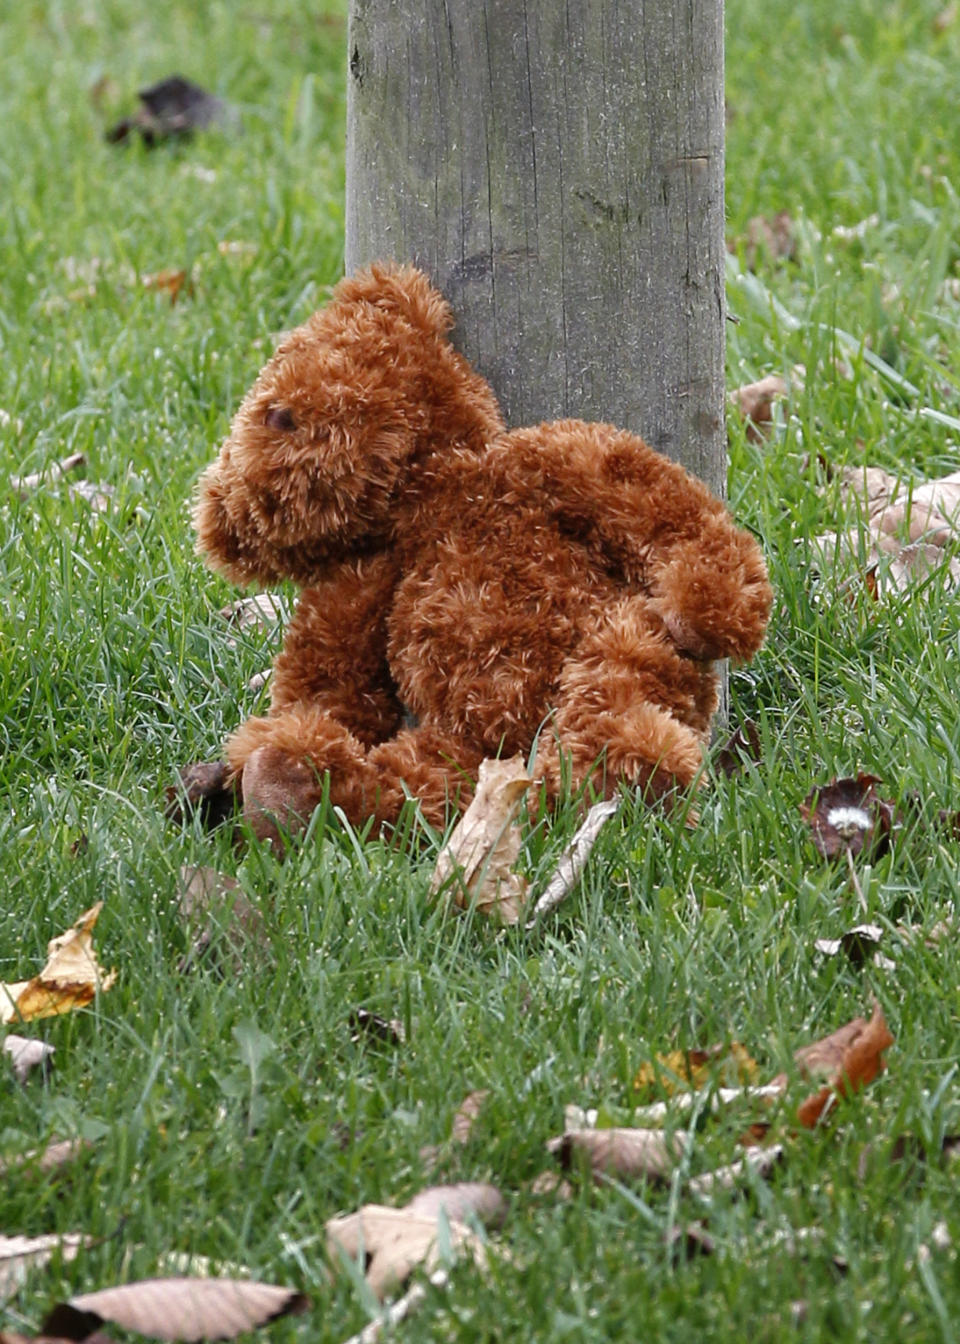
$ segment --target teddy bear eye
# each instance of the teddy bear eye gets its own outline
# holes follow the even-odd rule
[[[271,405],[267,410],[265,416],[265,424],[269,429],[280,432],[286,432],[293,431],[296,427],[296,422],[292,412],[289,408],[275,405]]]

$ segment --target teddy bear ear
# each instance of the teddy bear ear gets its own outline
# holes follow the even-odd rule
[[[412,265],[386,261],[375,263],[340,282],[333,292],[332,303],[342,302],[347,304],[366,303],[388,311],[396,312],[425,334],[441,335],[449,331],[453,324],[452,310],[447,302],[422,271]]]

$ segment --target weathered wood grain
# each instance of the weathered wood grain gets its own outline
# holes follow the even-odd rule
[[[453,338],[493,384],[512,426],[568,415],[610,421],[634,430],[722,492],[725,472],[724,401],[722,0],[416,0],[350,0],[346,240],[347,270],[383,256],[415,261],[428,271],[453,304],[459,320]]]

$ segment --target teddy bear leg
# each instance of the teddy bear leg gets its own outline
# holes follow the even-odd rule
[[[464,809],[472,797],[478,768],[484,753],[479,747],[457,736],[426,724],[400,732],[393,738],[372,748],[368,754],[368,764],[376,779],[377,799],[377,815],[386,820],[395,821],[407,797],[416,798],[426,822],[441,831],[455,812]]]
[[[704,745],[717,701],[716,676],[711,666],[680,654],[672,644],[662,622],[643,597],[618,602],[599,627],[589,633],[563,667],[553,718],[542,729],[537,766],[543,773],[548,793],[554,797],[568,780],[575,789],[588,782],[600,792],[609,795],[619,780],[637,787],[651,800],[666,799],[696,782],[702,763]]]
[[[293,835],[303,831],[328,786],[331,804],[342,809],[351,824],[361,825],[368,815],[366,798],[371,794],[370,773],[363,744],[332,717],[309,705],[299,705],[275,715],[247,720],[227,741],[226,753],[233,776],[240,781],[244,818],[256,836],[280,847],[283,834]],[[329,772],[329,785],[325,785],[325,773]]]

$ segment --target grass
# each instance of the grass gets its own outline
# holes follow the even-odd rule
[[[763,760],[731,781],[718,774],[695,832],[627,807],[601,838],[580,890],[541,933],[495,932],[470,916],[445,916],[426,902],[435,848],[429,838],[361,842],[321,815],[304,850],[281,867],[255,848],[238,860],[223,838],[170,831],[160,816],[162,789],[178,762],[215,756],[224,733],[260,702],[244,685],[273,655],[270,634],[232,636],[217,611],[235,595],[193,558],[185,500],[274,336],[320,304],[342,268],[343,9],[282,0],[260,7],[83,1],[6,7],[1,109],[10,132],[0,172],[0,480],[81,450],[89,478],[117,491],[109,511],[97,515],[60,485],[0,504],[0,869],[7,891],[0,917],[0,981],[21,979],[41,963],[47,939],[101,898],[101,955],[121,976],[95,1010],[37,1026],[57,1050],[55,1072],[21,1089],[0,1077],[0,1155],[13,1156],[58,1133],[97,1141],[76,1169],[48,1181],[7,1180],[0,1192],[0,1233],[86,1230],[106,1240],[73,1263],[35,1272],[6,1310],[12,1328],[35,1324],[57,1296],[159,1271],[169,1251],[201,1253],[309,1291],[313,1314],[272,1328],[275,1338],[343,1340],[368,1320],[368,1304],[349,1276],[326,1277],[323,1222],[365,1200],[401,1204],[431,1179],[420,1149],[441,1144],[441,1179],[492,1179],[511,1200],[491,1276],[463,1268],[395,1333],[398,1339],[710,1339],[954,1340],[960,1313],[956,1248],[919,1253],[939,1220],[960,1240],[955,1178],[944,1165],[889,1161],[892,1139],[911,1132],[932,1145],[958,1128],[956,966],[952,943],[897,945],[894,973],[820,957],[812,945],[860,921],[843,872],[816,858],[797,807],[814,784],[861,769],[882,777],[885,797],[924,800],[893,852],[860,871],[870,921],[933,925],[956,907],[958,847],[929,824],[938,808],[960,808],[957,696],[960,608],[938,583],[887,601],[845,600],[807,564],[804,540],[836,523],[816,462],[870,462],[923,478],[956,469],[960,408],[960,152],[955,141],[960,21],[938,29],[928,5],[730,0],[728,7],[728,236],[742,241],[753,216],[789,211],[799,244],[793,261],[761,256],[752,289],[730,284],[729,386],[802,364],[806,373],[771,440],[756,446],[731,424],[730,502],[765,543],[779,597],[767,648],[732,680],[732,717],[760,724]],[[738,1039],[772,1076],[799,1046],[863,1012],[875,992],[897,1038],[886,1073],[822,1131],[787,1137],[787,1160],[773,1178],[713,1201],[714,1257],[678,1261],[664,1236],[704,1212],[680,1178],[665,1189],[610,1183],[562,1202],[528,1192],[569,1101],[622,1115],[639,1065],[659,1051]],[[175,909],[180,864],[204,862],[235,873],[266,914],[273,951],[225,975],[176,970],[189,941]],[[100,135],[141,86],[179,67],[241,108],[242,131],[213,131],[182,147],[112,149]],[[730,1160],[744,1121],[742,1113],[699,1122],[681,1176]],[[406,1047],[353,1039],[350,1016],[359,1005],[407,1024]],[[567,815],[526,843],[527,869],[545,878],[574,822]],[[480,1086],[492,1093],[466,1148],[447,1143],[458,1102]],[[195,293],[175,304],[137,279],[173,266],[194,272]],[[800,1255],[774,1234],[812,1226],[823,1234]]]

